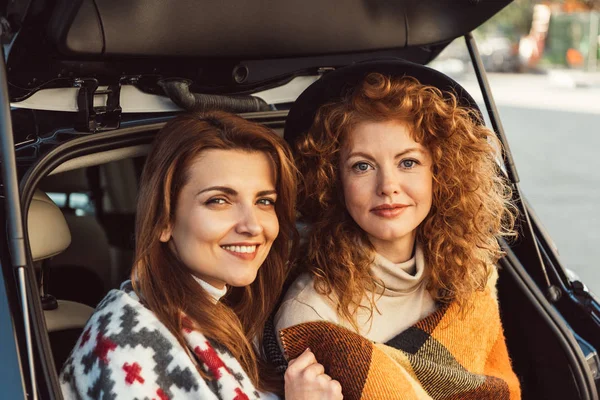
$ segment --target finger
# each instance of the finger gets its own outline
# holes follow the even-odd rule
[[[288,367],[286,371],[286,375],[295,375],[302,372],[308,366],[316,363],[316,359],[313,353],[308,348],[299,356],[293,360],[288,363]]]
[[[296,358],[294,364],[294,368],[298,370],[303,370],[310,365],[314,364],[317,362],[315,357],[313,353],[307,348],[301,355]]]
[[[335,398],[342,398],[342,388],[340,383],[336,380],[331,380],[328,384],[329,393]]]
[[[302,373],[305,378],[312,379],[316,378],[319,376],[324,374],[325,371],[324,366],[318,363],[314,363],[305,368],[303,372]]]
[[[299,356],[295,358],[288,361],[288,367],[296,362],[296,361]],[[307,347],[300,355],[307,353],[309,350],[310,352],[310,348]]]
[[[324,373],[317,377],[317,380],[325,386],[323,387],[328,387],[326,386],[330,384],[328,383],[332,381],[332,378],[328,375]]]

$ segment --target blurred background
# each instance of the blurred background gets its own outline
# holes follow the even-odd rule
[[[574,272],[596,295],[600,295],[600,155],[600,39],[600,0],[573,0],[553,1],[517,0],[474,32],[511,150],[514,156],[524,194],[555,243],[564,266]],[[430,65],[451,76],[464,86],[485,108],[472,67],[464,39],[457,39]]]

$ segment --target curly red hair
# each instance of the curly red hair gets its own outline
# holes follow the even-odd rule
[[[336,295],[339,314],[355,325],[354,315],[365,295],[370,297],[371,313],[374,305],[375,280],[370,271],[374,250],[365,233],[352,219],[345,208],[338,168],[340,149],[347,134],[361,122],[397,121],[408,125],[412,139],[426,147],[432,153],[433,201],[429,214],[417,229],[416,239],[423,247],[426,262],[431,271],[427,288],[437,302],[457,301],[462,308],[474,292],[485,288],[494,263],[503,255],[497,238],[516,235],[514,228],[516,209],[511,202],[512,191],[498,164],[501,147],[493,132],[484,126],[477,111],[459,106],[455,94],[447,93],[445,97],[439,89],[421,84],[414,78],[391,78],[378,73],[371,73],[350,93],[338,101],[326,104],[320,108],[308,133],[297,141],[298,164],[303,180],[299,195],[299,212],[310,227],[302,264],[315,278],[315,287],[323,295]]]

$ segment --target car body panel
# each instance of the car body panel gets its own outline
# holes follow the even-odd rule
[[[10,307],[7,288],[5,280],[5,276],[11,276],[10,271],[4,271],[4,268],[11,268],[10,264],[3,253],[0,257],[0,347],[2,350],[2,360],[0,363],[0,386],[2,389],[0,397],[8,399],[23,399],[25,393],[22,369],[18,354],[17,329],[15,326],[14,314],[15,310]],[[0,220],[4,222],[4,210],[1,210],[2,217]],[[0,248],[4,248],[1,243]],[[13,303],[13,307],[17,305]]]

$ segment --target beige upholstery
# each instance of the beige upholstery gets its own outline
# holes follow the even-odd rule
[[[71,234],[64,217],[61,211],[45,193],[39,190],[35,191],[28,213],[28,227],[29,241],[33,260],[36,261],[49,258],[65,250],[71,244]]]
[[[71,235],[64,216],[61,211],[43,191],[36,190],[28,212],[28,227],[29,239],[33,260],[37,261],[54,256],[65,250],[71,244]],[[44,314],[48,331],[51,332],[83,327],[93,312],[92,308],[83,304],[58,299],[58,308],[54,310],[45,310]]]
[[[58,308],[54,310],[48,310],[44,311],[46,325],[48,332],[52,332],[76,328],[84,327],[94,310],[92,307],[80,303],[64,300],[58,300]]]
[[[103,286],[107,288],[110,282],[110,268],[111,262],[109,250],[109,243],[105,232],[94,215],[89,215],[79,216],[72,213],[67,213],[64,217],[69,228],[73,235],[71,245],[68,250],[54,257],[48,264],[51,270],[53,266],[68,265],[72,265],[87,269],[94,272],[102,281]]]
[[[71,246],[65,251],[55,256],[48,264],[49,268],[66,265],[77,266],[94,272],[102,280],[103,288],[108,288],[114,286],[111,276],[111,270],[110,245],[105,231],[95,215],[76,215],[73,210],[65,210],[64,219],[72,235]],[[42,181],[40,187],[47,192],[66,193],[89,193],[90,189],[85,169],[77,169],[45,177]]]

